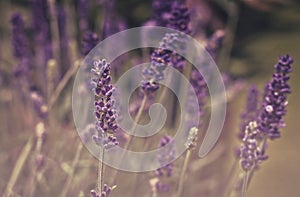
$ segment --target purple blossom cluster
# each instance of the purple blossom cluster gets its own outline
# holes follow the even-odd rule
[[[13,15],[11,19],[12,27],[12,39],[13,53],[15,57],[19,60],[19,64],[16,70],[15,71],[16,76],[25,75],[23,76],[28,77],[29,73],[29,63],[30,59],[29,55],[29,48],[28,46],[29,42],[25,34],[25,26],[24,21],[21,15],[17,13]]]
[[[167,33],[160,43],[160,47],[154,50],[151,56],[151,62],[150,67],[144,69],[143,74],[145,80],[142,83],[142,89],[147,93],[155,92],[159,87],[158,81],[164,80],[164,71],[167,66],[172,66],[181,72],[183,71],[185,64],[185,59],[181,56],[176,53],[176,49],[182,51],[184,47],[184,36],[179,33]],[[186,34],[190,33],[189,25],[190,19],[190,14],[188,8],[181,2],[174,1],[172,4],[172,8],[169,13],[164,13],[164,16],[168,16],[166,27],[174,29],[178,31]],[[157,2],[153,2],[159,7]]]
[[[169,163],[168,162],[174,159],[175,157],[175,148],[174,146],[172,137],[168,136],[164,136],[163,138],[162,136],[160,143],[159,148],[161,148],[157,157],[158,157],[158,160],[163,167],[159,168],[155,171],[156,177],[157,175],[157,180],[155,183],[156,191],[161,192],[165,192],[169,190],[169,184],[163,182],[162,179],[164,177],[171,177],[173,172],[174,165],[173,163]],[[168,148],[164,147],[169,144],[170,142],[171,144],[172,145]],[[166,162],[168,164],[166,166]]]
[[[153,0],[152,3],[152,10],[153,20],[155,21],[156,25],[161,26],[166,26],[168,22],[171,15],[170,13],[172,6],[172,0],[167,0],[163,1],[159,0]]]
[[[52,40],[53,38],[51,34],[50,19],[51,18],[50,13],[50,6],[48,1],[46,0],[31,0],[32,18],[32,32],[34,36],[34,42],[36,46],[37,51],[35,51],[35,53],[42,56],[43,57],[40,63],[41,63],[42,66],[46,66],[49,59],[53,58],[53,46]]]
[[[102,192],[100,193],[95,190],[91,190],[91,196],[94,197],[108,197],[111,192],[116,186],[110,187],[106,184],[104,184]]]
[[[245,132],[244,136],[242,140],[242,144],[240,150],[240,155],[241,161],[240,159],[241,166],[244,171],[249,171],[258,167],[259,163],[260,163],[268,158],[264,153],[259,146],[260,145],[258,139],[257,141],[257,136],[260,132],[257,127],[257,123],[254,121],[249,123],[245,128]]]
[[[171,16],[168,21],[167,26],[169,28],[171,28],[184,33],[186,34],[190,34],[191,32],[189,25],[190,23],[190,13],[189,9],[185,6],[183,2],[174,1],[172,5]]]
[[[158,161],[163,165],[164,165],[163,167],[156,170],[156,175],[160,177],[161,176],[165,175],[169,177],[172,176],[173,166],[173,164],[172,163],[165,165],[163,164],[170,160],[174,159],[175,155],[175,148],[172,139],[173,138],[169,136],[165,136],[161,138],[161,139],[159,147],[161,148],[166,146],[167,144],[171,143],[171,144],[170,148],[166,149],[161,149],[161,150],[158,155]]]
[[[164,71],[166,68],[166,66],[170,65],[171,57],[173,52],[169,50],[172,44],[177,41],[177,37],[178,38],[176,33],[170,33],[165,35],[165,36],[161,42],[159,48],[158,48],[152,53],[150,66],[144,69],[143,71],[144,81],[142,81],[142,89],[146,92],[155,92],[159,87],[159,86],[158,82],[164,79]]]
[[[94,66],[91,71],[95,76],[91,80],[91,82],[95,96],[95,103],[94,101],[95,109],[95,113],[96,121],[95,128],[97,131],[97,135],[94,135],[93,138],[94,142],[98,145],[103,146],[108,149],[118,144],[117,138],[115,136],[118,127],[116,123],[117,114],[113,107],[115,102],[112,96],[114,89],[113,85],[110,84],[111,80],[110,71],[110,64],[105,61],[107,60],[103,59],[101,60],[97,60],[94,62]]]
[[[259,116],[258,121],[258,127],[264,136],[268,136],[269,139],[273,139],[280,138],[280,133],[279,129],[285,126],[284,122],[283,117],[286,113],[286,107],[288,103],[287,99],[287,95],[291,93],[290,87],[288,83],[290,77],[289,75],[291,71],[291,64],[293,63],[293,59],[288,55],[279,57],[278,63],[274,66],[276,70],[271,81],[266,85],[264,95],[262,106],[262,109]]]
[[[250,87],[247,98],[246,107],[245,111],[242,113],[241,118],[242,122],[241,125],[241,129],[238,135],[239,138],[242,139],[244,138],[246,126],[250,123],[248,122],[254,121],[257,119],[258,113],[258,99],[259,93],[257,87],[253,85],[253,86]]]
[[[286,126],[282,117],[286,114],[287,98],[287,94],[291,93],[290,87],[288,83],[289,77],[291,70],[291,64],[293,63],[293,59],[288,55],[280,57],[275,67],[275,72],[270,82],[266,84],[261,109],[257,110],[258,98],[258,92],[256,88],[252,87],[249,92],[246,110],[242,115],[242,130],[239,136],[242,140],[242,144],[239,153],[241,165],[243,170],[247,171],[258,168],[258,164],[267,159],[266,151],[268,138],[271,140],[280,138],[280,128]]]
[[[87,31],[84,35],[82,41],[82,53],[84,56],[88,54],[98,43],[100,41],[98,36],[97,34],[93,32]]]
[[[202,118],[204,114],[204,108],[206,100],[207,94],[207,90],[206,83],[203,77],[199,71],[197,70],[192,70],[190,78],[190,82],[192,86],[193,87],[198,100],[199,111],[196,113],[198,113],[198,117]],[[191,105],[189,108],[189,110],[191,110],[195,109],[193,105],[195,104],[190,102],[187,104]],[[197,125],[190,125],[191,127]],[[201,121],[200,124],[198,125],[201,125]],[[192,118],[194,117],[189,117]]]

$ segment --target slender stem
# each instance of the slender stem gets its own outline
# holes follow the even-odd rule
[[[241,197],[245,197],[247,189],[248,181],[248,174],[249,176],[248,171],[245,171],[244,174],[243,179],[243,183]]]
[[[103,145],[103,148],[100,148],[100,154],[101,160],[99,160],[98,171],[98,181],[99,179],[98,186],[98,190],[100,193],[101,195],[102,191],[103,182],[104,166],[104,160],[105,148]]]
[[[32,177],[30,182],[29,197],[35,196],[34,195],[35,191],[37,182],[37,177],[39,172],[38,171],[35,166],[32,169]],[[42,136],[38,136],[36,144],[35,153],[35,159],[40,153],[41,155],[42,151],[43,141]]]
[[[67,196],[68,191],[72,182],[74,174],[76,167],[78,164],[79,160],[82,150],[83,146],[82,142],[79,142],[76,153],[71,166],[71,170],[69,174],[66,182],[63,188],[64,188],[60,195],[60,197],[64,197]]]
[[[60,62],[60,59],[59,54],[61,54],[60,51],[60,49],[58,45],[59,41],[59,34],[58,25],[57,14],[55,8],[55,1],[53,0],[48,0],[49,9],[50,13],[50,28],[51,34],[53,41],[52,40],[53,47],[54,57],[58,64],[59,66]]]
[[[177,192],[176,197],[180,197],[182,192],[184,183],[184,179],[188,164],[191,153],[191,151],[189,148],[186,153],[186,155],[184,163],[180,177],[179,182],[178,188]]]
[[[135,119],[134,121],[136,124],[135,123],[132,129],[132,135],[131,137],[127,142],[124,147],[125,150],[127,150],[131,144],[134,137],[135,132],[137,125],[137,124],[140,119],[145,106],[146,105],[147,97],[148,96],[144,95],[143,98],[142,102],[137,114]]]
[[[12,196],[13,192],[13,188],[17,180],[28,157],[31,149],[32,147],[32,138],[30,138],[27,142],[19,156],[18,160],[17,160],[11,175],[6,187],[4,194],[4,196],[8,196],[6,197]]]
[[[60,94],[64,88],[67,84],[68,82],[75,74],[80,65],[80,63],[76,61],[74,65],[74,66],[71,67],[67,72],[59,83],[55,90],[54,91],[51,97],[50,96],[49,107],[48,105],[49,111],[53,106],[54,104],[57,100]]]
[[[151,197],[157,197],[157,192],[155,191],[153,191]]]
[[[220,193],[221,195],[222,193],[224,197],[230,196],[231,191],[232,193],[231,185],[232,179],[233,181],[235,177],[235,173],[238,165],[237,166],[238,162],[238,159],[235,159],[235,160],[228,175],[225,180],[227,182],[225,183],[224,184],[223,188]]]

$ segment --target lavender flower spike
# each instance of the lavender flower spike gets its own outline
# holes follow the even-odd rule
[[[13,49],[13,53],[16,58],[21,59],[28,53],[28,50],[27,45],[28,47],[28,42],[26,37],[24,33],[25,31],[25,27],[23,19],[21,15],[17,13],[11,17],[12,29],[12,37],[13,37],[12,41]]]
[[[98,192],[94,190],[91,190],[91,196],[94,197],[108,197],[111,191],[117,187],[116,185],[112,186],[113,187],[108,187],[108,185],[106,184],[104,184],[102,193],[101,194]]]
[[[247,125],[250,124],[248,123],[257,119],[258,111],[257,106],[258,108],[258,97],[259,93],[257,87],[254,85],[250,87],[247,98],[246,108],[244,112],[242,113],[241,118],[242,120],[240,133],[238,134],[238,138],[243,139],[245,134],[244,133],[245,130]]]
[[[168,136],[165,136],[161,138],[161,139],[159,147],[163,147],[165,148],[161,149],[158,155],[158,160],[163,167],[160,168],[155,171],[156,178],[151,179],[150,182],[151,187],[152,185],[152,190],[155,192],[168,192],[169,190],[170,185],[164,181],[163,182],[163,177],[167,178],[172,176],[174,166],[173,163],[168,163],[168,162],[174,159],[175,153],[175,149],[172,137]],[[167,148],[165,147],[171,142],[171,146]],[[165,165],[167,163],[169,164]]]
[[[118,127],[116,123],[116,119],[117,117],[116,112],[113,108],[115,102],[112,98],[112,93],[113,95],[114,88],[112,84],[110,84],[111,80],[110,71],[110,64],[105,61],[107,60],[103,59],[101,60],[97,60],[94,62],[94,66],[91,71],[96,76],[92,78],[91,82],[94,88],[93,89],[95,96],[95,111],[96,123],[95,127],[98,134],[93,136],[93,139],[97,145],[103,146],[108,149],[118,144],[117,138],[115,136],[116,130],[117,132]]]
[[[190,18],[190,13],[188,8],[181,2],[174,1],[174,2],[172,5],[171,17],[170,18],[168,22],[167,27],[172,28],[179,31],[187,34],[191,33],[190,26],[189,28]]]
[[[28,40],[25,34],[25,25],[22,16],[17,13],[12,16],[11,20],[12,26],[12,39],[13,53],[15,57],[19,60],[19,62],[18,66],[15,71],[15,75],[18,76],[22,75],[27,78],[28,78],[30,68],[30,56],[28,44],[29,44]]]
[[[167,162],[173,159],[174,159],[175,151],[174,145],[170,136],[164,136],[163,138],[162,136],[159,147],[163,147],[167,145],[168,143],[172,143],[169,149],[163,149],[159,152],[158,159],[162,166],[163,165]],[[159,176],[159,177],[164,175],[164,171],[168,177],[172,175],[173,168],[173,164],[171,163],[170,163],[165,166],[156,170],[156,175]]]
[[[259,116],[258,123],[258,127],[260,131],[261,129],[262,134],[272,140],[280,137],[279,129],[285,126],[284,122],[283,117],[286,113],[286,107],[288,103],[287,99],[287,95],[291,93],[290,87],[288,83],[289,77],[291,70],[291,64],[293,63],[293,59],[288,55],[279,57],[278,63],[274,66],[276,70],[271,81],[266,85],[265,90],[264,97],[262,105],[262,110]]]
[[[152,11],[153,19],[157,25],[162,26],[166,26],[170,17],[171,17],[171,14],[170,14],[172,2],[171,0],[166,0],[162,1],[160,0],[153,0],[152,3]]]
[[[246,127],[245,131],[245,135],[242,141],[242,144],[240,150],[240,162],[241,166],[244,171],[248,171],[252,170],[256,166],[258,161],[259,161],[259,157],[260,153],[259,144],[258,140],[256,139],[257,133],[258,135],[260,131],[257,128],[257,124],[254,120],[254,122],[250,122]]]
[[[89,31],[85,33],[83,37],[82,44],[82,55],[84,55],[84,56],[88,54],[98,43],[99,42],[99,38],[97,34]]]

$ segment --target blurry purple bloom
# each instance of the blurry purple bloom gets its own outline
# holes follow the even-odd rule
[[[25,25],[23,19],[21,15],[17,13],[16,13],[11,16],[12,29],[12,38],[13,52],[14,56],[18,59],[22,59],[27,56],[29,52],[28,49],[28,41],[25,34]]]
[[[199,112],[198,116],[200,119],[201,120],[204,114],[204,108],[207,95],[207,90],[206,83],[203,77],[199,71],[197,70],[192,70],[190,80],[190,82],[192,86],[193,87],[198,100]],[[193,102],[188,102],[189,108],[188,107],[189,112],[191,112],[195,109],[196,109]],[[190,125],[192,127],[197,125]],[[194,117],[190,117],[191,119]],[[191,122],[193,121],[191,120],[190,120]],[[201,121],[200,124],[201,126]]]
[[[156,91],[159,87],[158,82],[164,79],[164,71],[167,66],[172,66],[181,72],[182,72],[185,64],[185,59],[173,51],[181,51],[184,45],[184,41],[180,37],[178,33],[167,33],[162,40],[158,48],[154,50],[151,56],[151,65],[143,70],[143,76],[145,80],[142,83],[142,88],[145,92],[150,93]]]
[[[161,138],[161,139],[159,147],[165,147],[165,148],[159,150],[158,159],[158,160],[163,167],[160,168],[156,170],[155,174],[159,177],[164,176],[164,175],[168,177],[172,176],[173,167],[173,163],[169,163],[167,162],[169,162],[175,158],[175,149],[174,144],[172,140],[174,140],[169,136],[165,136]],[[167,148],[165,146],[171,142],[170,147]],[[167,163],[169,164],[166,165],[164,164]]]
[[[48,0],[30,0],[31,4],[32,14],[33,24],[32,28],[35,32],[35,36],[37,36],[37,39],[40,40],[44,40],[44,36],[49,36],[49,23],[48,25],[49,19],[49,7],[47,1]]]
[[[155,21],[156,25],[161,26],[166,26],[171,16],[170,11],[171,13],[172,4],[172,0],[163,0],[165,1],[157,0],[153,0],[152,3],[152,10],[153,20]]]
[[[115,10],[115,0],[104,0],[105,18],[103,29],[103,31],[101,37],[102,40],[118,32],[125,30],[127,27],[125,21],[117,17],[117,14]]]
[[[108,185],[106,184],[104,184],[103,189],[101,193],[101,194],[98,192],[94,190],[91,190],[91,193],[92,197],[108,197],[112,190],[116,188],[116,186],[108,187]]]
[[[189,25],[190,21],[190,12],[189,10],[182,2],[174,1],[172,5],[171,16],[168,21],[167,27],[170,28],[174,29],[181,32],[188,34],[191,32]]]
[[[170,189],[170,185],[165,183],[163,183],[160,181],[158,181],[155,186],[156,187],[156,191],[159,192],[168,192]]]
[[[77,0],[77,4],[76,6],[78,15],[79,27],[79,28],[81,32],[85,32],[85,31],[90,29],[89,24],[89,17],[90,9],[89,11],[91,1],[87,0]]]
[[[30,49],[28,45],[29,43],[28,39],[25,34],[25,25],[21,15],[17,13],[13,15],[11,19],[12,27],[12,39],[13,53],[14,55],[19,61],[17,68],[15,69],[14,74],[18,77],[22,75],[23,76],[28,79],[29,78],[30,64],[31,59],[30,56]]]
[[[241,125],[241,129],[238,135],[239,138],[242,139],[244,138],[244,132],[246,128],[246,127],[249,123],[250,122],[256,120],[258,115],[258,99],[259,93],[257,87],[253,85],[253,86],[250,87],[247,98],[246,108],[244,112],[242,113],[241,118],[242,121]]]
[[[33,23],[31,29],[32,31],[36,49],[35,50],[35,56],[40,58],[36,64],[42,67],[46,67],[46,66],[49,60],[53,58],[53,53],[52,42],[50,24],[50,17],[49,6],[47,0],[30,0],[31,6],[32,19]]]
[[[63,68],[65,68],[69,67],[70,63],[69,50],[69,40],[67,32],[67,19],[66,12],[63,6],[57,6],[57,18],[58,26],[60,41],[60,52],[61,52],[60,56],[61,60],[61,64],[63,65]],[[65,72],[67,70],[65,69],[61,71]]]
[[[142,89],[147,93],[151,93],[156,91],[159,87],[158,81],[164,80],[164,71],[167,65],[172,66],[179,71],[182,72],[184,68],[185,64],[185,59],[173,51],[178,51],[183,52],[185,45],[185,41],[184,36],[179,33],[167,33],[161,42],[159,48],[155,49],[151,56],[151,66],[143,70],[143,75],[145,79],[142,83]],[[189,26],[190,19],[189,12],[188,8],[184,5],[176,1],[174,1],[172,5],[172,9],[170,13],[170,18],[168,19],[166,27],[172,28],[183,33],[190,33]],[[157,4],[156,6],[160,5],[161,2],[153,2],[153,5]]]
[[[280,137],[279,129],[285,126],[284,122],[283,117],[286,113],[286,107],[288,103],[287,99],[287,95],[291,93],[290,87],[288,83],[289,78],[289,74],[291,71],[291,64],[293,63],[293,59],[288,55],[279,57],[278,63],[274,66],[276,70],[271,81],[266,84],[262,106],[262,108],[258,120],[258,128],[262,133],[263,136],[266,136],[272,140]]]
[[[116,130],[117,132],[118,127],[116,123],[117,116],[116,112],[113,107],[114,107],[115,102],[112,98],[112,94],[114,90],[113,85],[109,83],[111,82],[110,69],[110,64],[106,62],[103,58],[102,60],[97,60],[94,62],[94,66],[91,72],[96,76],[91,79],[91,84],[93,85],[93,89],[95,96],[95,112],[96,122],[95,127],[98,133],[92,137],[94,141],[97,145],[102,145],[106,148],[112,147],[118,144],[118,142],[115,136]]]
[[[82,43],[82,53],[84,56],[88,54],[98,43],[99,42],[99,38],[97,34],[92,32],[86,32],[83,38]]]
[[[265,152],[259,147],[260,143],[260,140],[256,137],[259,136],[261,131],[257,129],[257,124],[254,120],[254,122],[250,122],[246,127],[245,129],[245,133],[240,150],[240,162],[241,166],[244,171],[248,171],[253,169],[257,169],[260,163],[268,158],[265,154]]]

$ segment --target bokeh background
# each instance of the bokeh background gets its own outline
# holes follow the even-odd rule
[[[299,118],[300,102],[300,70],[299,66],[300,58],[300,6],[298,2],[279,0],[226,1],[218,0],[210,1],[198,0],[191,0],[186,3],[191,8],[197,8],[199,13],[194,15],[207,19],[205,34],[210,34],[217,29],[226,29],[225,38],[216,59],[221,71],[225,72],[234,80],[243,82],[243,87],[233,92],[234,96],[228,105],[228,115],[226,124],[220,140],[210,155],[201,162],[195,157],[188,170],[190,172],[186,181],[186,190],[183,196],[222,196],[218,191],[224,183],[234,161],[234,148],[240,144],[236,136],[239,131],[240,115],[244,108],[247,90],[250,84],[256,84],[262,92],[265,83],[271,78],[273,67],[279,55],[289,54],[294,58],[293,71],[291,75],[291,85],[292,93],[289,97],[288,113],[285,118],[287,127],[282,130],[282,138],[270,143],[267,151],[270,157],[255,174],[247,193],[248,197],[280,197],[284,196],[293,197],[299,196],[300,190],[300,153],[300,123]],[[79,146],[80,142],[72,119],[71,98],[73,78],[67,81],[45,123],[46,131],[46,139],[42,149],[44,159],[42,170],[36,170],[36,137],[35,130],[36,124],[42,120],[36,116],[34,110],[26,105],[26,101],[20,95],[20,90],[14,72],[18,64],[12,53],[13,49],[11,44],[12,36],[11,16],[16,12],[21,13],[26,23],[30,25],[31,17],[30,2],[23,0],[2,0],[0,4],[0,153],[0,194],[4,193],[21,154],[30,143],[30,150],[22,168],[15,181],[13,196],[27,196],[34,186],[34,196],[59,196],[62,192],[66,183],[71,179],[66,196],[89,196],[89,190],[95,188],[97,169],[97,160],[92,157],[85,148]],[[70,37],[67,47],[72,57],[70,63],[62,65],[56,80],[61,80],[72,66],[80,61],[82,57],[81,53],[83,32],[79,32],[77,21],[73,18],[77,13],[75,8],[77,1],[62,0],[58,1],[48,0],[56,5],[66,8],[69,17],[67,27],[73,27],[67,30]],[[126,21],[126,28],[144,25],[151,17],[151,1],[126,0],[122,1],[116,0],[116,6],[114,12],[115,19]],[[150,196],[149,178],[154,176],[150,173],[138,174],[139,186],[134,186],[135,179],[131,173],[119,172],[119,185],[111,196]],[[105,0],[100,1],[92,1],[93,7],[90,11],[89,15],[92,26],[94,32],[101,32],[103,17],[106,13],[103,7]],[[36,182],[31,180],[35,170],[43,173],[38,173]],[[180,164],[182,160],[177,161],[178,166],[175,172],[180,172]],[[196,36],[200,41],[202,35],[200,30]],[[106,168],[108,177],[113,169]],[[41,83],[42,79],[35,77],[36,82]],[[80,149],[80,158],[75,159]],[[204,186],[205,192],[198,191]],[[37,88],[44,87],[38,83]],[[202,163],[210,163],[208,167]],[[37,77],[41,70],[37,70]]]

